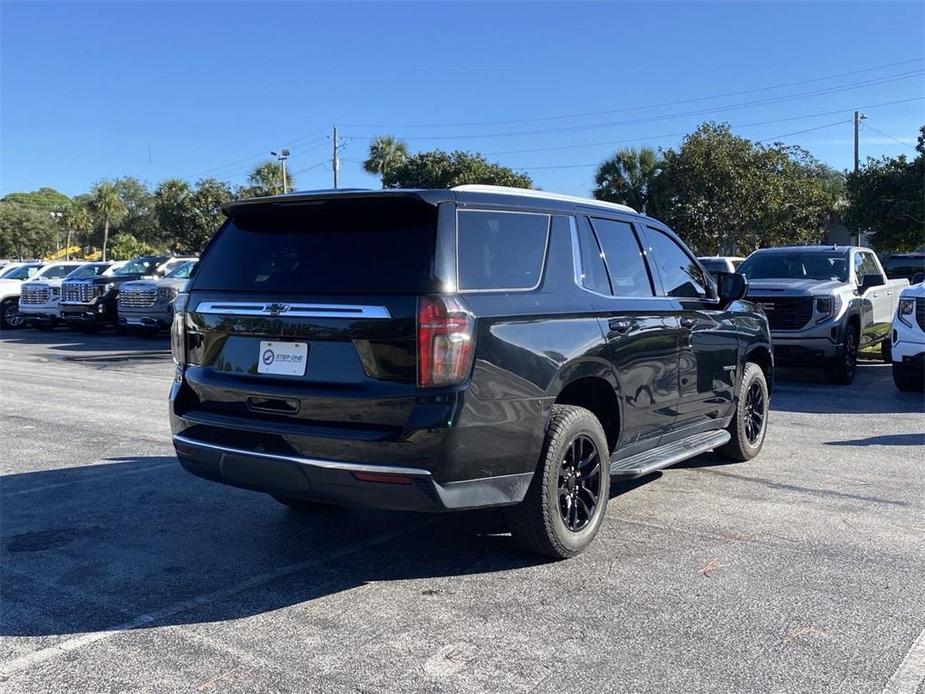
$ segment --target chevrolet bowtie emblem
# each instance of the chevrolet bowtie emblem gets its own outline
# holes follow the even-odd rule
[[[262,309],[264,313],[268,313],[273,316],[277,316],[290,310],[290,306],[282,304],[276,303],[265,305]]]

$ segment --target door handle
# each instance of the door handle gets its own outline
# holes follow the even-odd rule
[[[611,332],[623,334],[628,332],[633,327],[633,321],[626,319],[611,319],[607,322]]]
[[[685,328],[692,328],[696,326],[698,322],[696,318],[690,317],[680,317],[680,325]]]

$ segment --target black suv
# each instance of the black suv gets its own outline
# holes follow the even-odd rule
[[[758,455],[764,440],[774,363],[766,315],[743,299],[746,280],[740,275],[721,273],[717,286],[679,239],[663,225],[624,206],[541,192],[465,185],[452,190],[320,191],[233,202],[224,209],[229,218],[210,243],[187,287],[176,299],[171,343],[178,366],[170,397],[173,440],[182,467],[201,477],[267,493],[288,506],[304,509],[323,503],[434,511],[505,506],[514,537],[527,548],[554,557],[571,557],[590,543],[602,523],[612,478],[639,476],[713,449],[728,459],[746,460]]]

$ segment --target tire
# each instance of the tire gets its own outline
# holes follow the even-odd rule
[[[601,423],[590,411],[576,406],[554,405],[537,468],[523,502],[506,510],[507,520],[514,539],[521,547],[531,552],[556,559],[570,558],[582,552],[594,539],[604,518],[610,489],[609,450]]]
[[[335,509],[339,507],[333,505],[280,495],[272,494],[272,498],[295,511],[302,512],[322,511]]]
[[[881,351],[881,358],[884,363],[888,364],[892,364],[892,344],[889,336],[883,340],[880,345]]]
[[[737,396],[735,413],[727,429],[731,436],[730,441],[716,450],[717,454],[726,459],[738,462],[743,462],[754,458],[760,453],[766,436],[769,407],[769,396],[767,383],[764,373],[757,363],[747,362],[745,368]]]
[[[19,304],[18,299],[11,299],[4,300],[0,307],[0,327],[7,329],[18,329],[23,327],[25,323],[23,316],[19,311]]]
[[[902,392],[925,392],[925,375],[921,370],[911,369],[895,362],[892,362],[892,374],[895,386]]]
[[[832,385],[850,385],[853,381],[856,373],[859,344],[859,338],[858,329],[852,325],[847,328],[842,344],[841,355],[828,361],[824,368],[825,377]]]

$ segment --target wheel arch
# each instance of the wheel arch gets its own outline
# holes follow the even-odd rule
[[[755,363],[761,368],[766,380],[769,394],[772,392],[774,379],[774,365],[773,354],[770,345],[760,343],[749,345],[746,351],[744,362],[746,363],[750,362]]]
[[[580,406],[589,410],[599,419],[606,435],[610,454],[616,449],[619,443],[623,418],[622,407],[621,388],[610,364],[600,360],[585,360],[567,365],[556,376],[550,386],[548,394],[554,398],[554,403]]]

